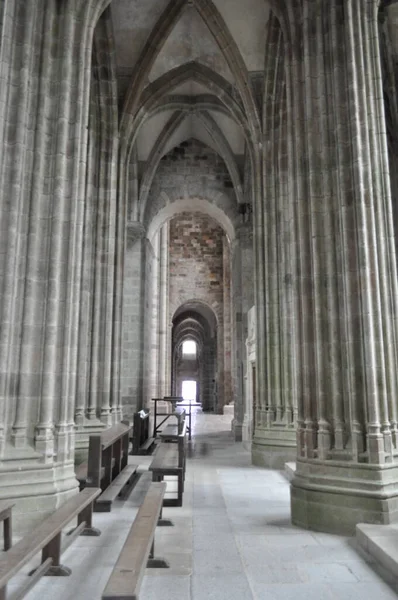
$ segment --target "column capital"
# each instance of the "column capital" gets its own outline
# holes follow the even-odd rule
[[[137,221],[131,221],[127,223],[126,227],[127,241],[127,245],[129,246],[136,241],[145,237],[146,233],[146,228],[141,222]]]

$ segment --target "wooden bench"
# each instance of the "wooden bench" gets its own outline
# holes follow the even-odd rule
[[[75,467],[75,475],[79,482],[80,486],[80,492],[86,485],[87,476],[88,468],[88,459]],[[122,424],[125,426],[130,427],[129,421],[122,421],[121,423],[111,427],[105,430],[99,434],[92,434],[89,438],[89,455],[90,453],[90,438],[94,435],[102,435],[102,433],[115,432],[121,431],[118,426]],[[101,476],[101,480],[104,475],[105,471],[104,467],[102,466]],[[112,458],[112,469],[115,463],[115,458]]]
[[[166,483],[151,483],[143,503],[139,509],[118,559],[102,595],[102,600],[138,600],[139,591],[146,567],[150,565],[148,559],[154,559],[154,539],[156,527],[162,511],[162,503],[166,487]]]
[[[163,506],[182,506],[186,464],[186,453],[187,425],[184,421],[182,431],[178,434],[176,443],[162,441],[157,450],[149,469],[152,473],[152,480],[155,482],[163,481],[164,477],[168,475],[177,476],[178,484],[178,494],[176,499],[165,498],[163,502]]]
[[[186,413],[185,408],[183,408],[176,406],[176,402],[184,399],[177,397],[166,397],[162,399],[158,398],[153,398],[152,400],[154,404],[153,423],[153,437],[157,437],[164,423],[172,417],[176,417],[178,423],[180,424],[185,419]],[[171,410],[164,412],[158,412],[158,402],[166,402],[171,406]],[[164,417],[159,423],[158,421],[158,417]]]
[[[132,448],[131,455],[145,455],[150,451],[155,443],[155,437],[149,437],[149,421],[150,413],[148,409],[143,409],[133,415],[133,425]]]
[[[186,414],[184,409],[178,409],[169,415],[176,417],[176,422],[168,424],[160,431],[159,436],[162,440],[167,440],[167,439],[175,441],[177,437],[181,432],[184,425]]]
[[[58,509],[12,547],[4,555],[0,556],[0,600],[6,600],[7,585],[11,578],[39,552],[42,551],[42,558],[40,566],[30,574],[29,580],[20,590],[17,594],[12,595],[13,600],[18,600],[24,596],[43,575],[62,576],[70,575],[71,569],[60,564],[61,552],[67,548],[78,535],[100,535],[100,532],[92,527],[93,503],[102,491],[97,488],[87,488],[69,499]],[[62,530],[77,516],[79,525],[67,536],[67,542],[61,547]]]
[[[3,521],[4,541],[4,550],[6,551],[10,549],[12,545],[12,509],[15,505],[14,501],[4,500],[0,502],[0,521]]]
[[[87,469],[87,475],[85,483],[85,487],[101,488],[102,493],[95,503],[94,510],[98,512],[110,512],[113,502],[121,493],[124,487],[131,482],[132,478],[137,471],[138,465],[128,465],[128,461],[130,430],[130,426],[129,422],[122,422],[98,434],[92,434],[89,438],[89,449]]]
[[[170,440],[174,441],[178,438],[179,432],[179,425],[180,424],[176,423],[174,424],[170,424],[168,425],[160,432],[159,437],[160,437],[162,441]]]

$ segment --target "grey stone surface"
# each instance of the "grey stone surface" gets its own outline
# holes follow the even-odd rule
[[[297,468],[292,483],[292,521],[310,529],[353,531],[358,521],[392,523],[398,520],[397,452],[398,306],[396,243],[398,184],[397,5],[377,0],[268,0],[221,0],[129,1],[125,0],[16,0],[0,3],[0,233],[0,497],[17,497],[17,512],[28,527],[30,513],[46,514],[77,489],[72,467],[76,447],[85,448],[89,433],[108,427],[155,397],[171,391],[172,343],[170,315],[176,307],[170,295],[168,221],[187,212],[202,212],[224,229],[222,299],[217,300],[218,351],[206,355],[204,362],[213,366],[220,399],[215,408],[220,413],[225,402],[234,400],[234,438],[244,439],[255,464],[275,468],[297,457]],[[255,305],[255,330],[249,335],[248,312]],[[189,301],[204,300],[198,284]],[[29,479],[35,472],[40,490]],[[229,459],[220,453],[221,465]]]
[[[155,555],[170,561],[170,569],[150,569],[146,571],[140,596],[150,599],[180,597],[184,600],[220,599],[255,600],[323,597],[333,600],[340,598],[394,598],[397,594],[398,579],[381,572],[374,561],[357,551],[354,538],[306,531],[290,526],[289,505],[285,502],[290,486],[281,473],[250,466],[250,453],[233,441],[229,420],[222,416],[198,413],[196,417],[191,457],[188,461],[183,508],[164,508],[164,517],[173,520],[174,527],[156,529]],[[79,537],[63,557],[63,562],[73,569],[68,581],[42,579],[27,596],[27,600],[38,600],[56,594],[59,600],[99,599],[150,480],[147,457],[142,457],[141,477],[129,498],[125,501],[117,500],[111,514],[95,513],[94,522],[103,532],[98,538]],[[211,497],[216,487],[224,501],[217,506],[201,510],[199,501],[208,487]],[[254,514],[258,516],[255,529],[242,531],[235,518],[236,510],[248,525]],[[16,590],[26,576],[27,569],[17,576],[11,588]],[[38,562],[37,557],[29,567]],[[206,444],[207,454],[202,453]]]

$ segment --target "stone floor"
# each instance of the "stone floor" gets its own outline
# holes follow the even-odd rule
[[[165,508],[163,516],[174,520],[173,528],[158,528],[156,536],[156,556],[169,560],[170,570],[147,570],[140,596],[144,600],[326,600],[333,599],[383,600],[397,598],[398,582],[390,578],[356,552],[355,539],[310,532],[292,527],[289,518],[289,484],[282,473],[251,467],[249,453],[233,442],[230,432],[230,417],[199,414],[194,419],[194,436],[190,448],[183,508]],[[94,524],[103,531],[100,538],[79,538],[63,556],[63,562],[74,570],[68,579],[43,578],[27,596],[27,600],[99,600],[141,500],[149,483],[147,468],[151,457],[139,457],[142,476],[127,501],[119,501],[111,514],[95,514]],[[22,582],[23,576],[18,576],[11,589]]]

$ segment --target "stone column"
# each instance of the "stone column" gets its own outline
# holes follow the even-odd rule
[[[145,320],[144,347],[144,392],[145,406],[150,406],[151,398],[159,398],[158,371],[159,333],[159,321],[160,317],[159,308],[159,263],[158,259],[160,248],[160,231],[158,231],[151,243],[147,238],[145,244],[145,263],[146,267],[145,286],[145,311],[143,316]]]
[[[242,429],[242,440],[246,448],[251,450],[253,434],[255,429],[256,403],[256,383],[254,375],[256,368],[256,310],[253,306],[248,313],[248,330],[246,343],[245,378],[245,396],[244,417]]]
[[[79,335],[78,376],[75,412],[76,434],[76,446],[86,446],[88,440],[86,433],[88,422],[97,424],[97,406],[88,402],[93,399],[89,394],[91,362],[91,342],[93,310],[94,262],[95,247],[94,243],[95,235],[96,211],[97,202],[95,181],[96,177],[96,165],[98,158],[98,146],[90,136],[88,151],[86,188],[85,192],[86,200],[84,219],[84,238],[85,242],[82,269],[82,288],[80,310]],[[97,111],[95,111],[94,90],[92,89],[91,96],[91,104],[89,124],[90,131],[96,131],[98,119]],[[94,88],[94,80],[91,87]]]
[[[117,417],[113,406],[101,422],[100,417],[104,398],[109,402],[110,392],[110,370],[112,362],[110,352],[114,320],[113,308],[114,288],[116,191],[116,178],[118,139],[117,103],[115,70],[113,62],[110,10],[106,10],[102,15],[95,29],[92,60],[91,75],[88,153],[86,182],[85,187],[86,197],[83,215],[84,223],[83,237],[84,243],[81,270],[82,290],[80,306],[78,361],[78,379],[75,410],[76,432],[76,444],[80,447],[87,447],[89,434],[102,430],[104,426],[122,418],[121,414]]]
[[[224,387],[224,406],[234,402],[234,391],[232,383],[232,354],[233,348],[232,331],[231,298],[231,249],[227,238],[224,234],[223,239],[223,303],[224,345],[224,369],[223,373]]]
[[[235,394],[235,402],[233,427],[236,441],[241,441],[247,402],[245,381],[246,367],[246,340],[248,333],[248,313],[253,304],[254,297],[253,282],[253,226],[250,217],[245,222],[236,227],[236,239],[232,247],[232,302],[234,322],[234,342],[235,376],[234,380]]]
[[[77,356],[87,152],[87,131],[93,27],[107,2],[98,0],[57,2],[53,0],[16,0],[5,3],[0,54],[2,79],[0,113],[0,174],[2,197],[0,224],[4,249],[0,256],[1,306],[0,323],[0,404],[3,420],[0,479],[1,497],[16,497],[19,525],[23,528],[41,519],[64,499],[77,491],[73,465],[74,451],[74,408],[76,393]]]
[[[299,3],[288,0],[286,14],[290,21],[283,26],[292,36],[286,39],[288,91],[289,134],[292,141],[290,186],[298,235],[297,285],[300,293],[298,332],[300,338],[297,452],[297,471],[292,483],[292,519],[295,524],[319,530],[353,532],[357,522],[389,523],[398,520],[397,415],[397,275],[378,33],[378,0],[332,0],[327,3],[309,0]]]
[[[244,411],[243,377],[242,366],[243,362],[242,353],[242,266],[241,256],[240,238],[238,229],[236,227],[236,237],[231,246],[231,287],[232,321],[232,348],[234,363],[232,374],[232,384],[234,403],[234,417],[232,423],[232,429],[236,441],[242,441],[242,427]]]
[[[288,179],[288,139],[284,41],[281,28],[275,16],[271,15],[268,25],[266,69],[265,73],[263,162],[264,176],[263,210],[265,250],[264,261],[265,280],[263,289],[262,306],[257,306],[257,352],[257,399],[256,424],[252,450],[252,456],[254,464],[283,469],[285,461],[294,460],[296,452],[296,435],[295,431],[297,398],[294,383],[295,377],[296,327],[295,322],[296,308],[293,281],[294,231],[292,231],[293,207],[289,194]]]
[[[134,413],[142,408],[143,400],[144,340],[144,314],[145,286],[145,228],[140,222],[129,222],[127,226],[124,273],[123,304],[122,374],[121,381],[121,391],[123,410],[123,415],[131,420]]]
[[[164,397],[171,393],[170,385],[171,369],[171,326],[169,318],[169,221],[162,226],[160,231],[159,250],[159,289],[158,300],[159,322],[159,352],[158,356],[159,392],[159,397]]]

